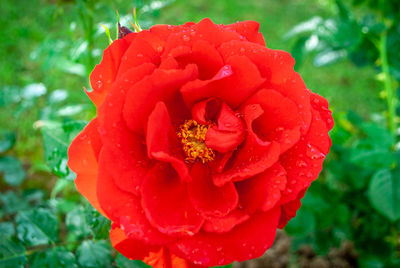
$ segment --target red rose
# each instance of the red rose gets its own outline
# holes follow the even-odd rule
[[[326,99],[309,91],[298,73],[293,70],[294,60],[288,53],[266,48],[258,23],[252,21],[240,22],[230,25],[217,25],[207,18],[198,23],[187,23],[181,26],[159,25],[138,33],[130,33],[112,43],[104,52],[102,62],[94,68],[90,78],[93,91],[86,93],[98,108],[97,115],[75,139],[69,149],[69,167],[77,174],[76,187],[96,209],[113,222],[110,236],[114,247],[128,258],[141,259],[155,267],[182,267],[223,265],[236,261],[242,261],[260,256],[273,244],[276,228],[283,228],[296,213],[306,189],[318,175],[331,144],[328,131],[334,126]]]

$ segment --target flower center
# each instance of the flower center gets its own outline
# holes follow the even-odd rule
[[[198,159],[205,163],[214,160],[215,156],[215,152],[210,148],[205,145],[205,138],[207,131],[212,125],[211,123],[204,125],[200,124],[194,120],[186,120],[179,128],[177,135],[180,139],[183,146],[183,150],[186,156],[185,160],[193,162]]]

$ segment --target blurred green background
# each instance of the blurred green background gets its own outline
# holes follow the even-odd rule
[[[117,0],[113,1],[71,0],[2,0],[0,11],[0,217],[0,267],[145,267],[143,263],[128,260],[113,250],[108,241],[109,222],[100,215],[77,193],[73,184],[74,175],[66,167],[66,150],[71,140],[95,114],[95,109],[83,91],[83,86],[89,88],[88,75],[101,58],[102,51],[109,43],[103,25],[109,28],[113,38],[116,34],[117,10],[123,25],[128,26],[133,6],[137,6],[140,25],[145,29],[154,24],[181,24],[209,17],[216,23],[228,24],[244,20],[255,20],[259,22],[268,47],[291,52],[296,60],[296,69],[301,75],[309,88],[327,98],[334,112],[335,126],[331,133],[333,145],[320,178],[312,184],[295,219],[279,234],[274,247],[258,260],[232,265],[236,267],[400,267],[400,166],[398,116],[400,69],[400,2],[396,0],[371,1],[367,0],[340,1],[336,0],[190,0],[137,1]]]

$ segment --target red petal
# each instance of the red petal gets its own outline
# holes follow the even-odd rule
[[[95,67],[90,75],[90,80],[92,91],[90,92],[85,91],[89,97],[98,108],[103,102],[109,90],[117,75],[120,66],[121,60],[133,38],[134,38],[135,34],[131,34],[122,39],[115,40],[111,45],[104,50],[103,54],[103,58],[101,62]]]
[[[241,36],[237,33],[220,26],[213,23],[210,19],[206,18],[196,24],[193,24],[183,30],[177,31],[171,27],[169,36],[166,40],[164,55],[168,55],[172,50],[182,45],[192,47],[197,41],[201,40],[205,40],[211,44],[212,46],[217,47],[223,43],[232,40],[240,40]],[[168,29],[166,31],[164,26],[164,29],[157,29],[157,33],[166,36]],[[151,31],[156,30],[152,28]]]
[[[261,33],[259,31],[259,23],[255,21],[242,21],[233,24],[227,25],[224,27],[227,29],[231,29],[235,31],[246,38],[248,41],[260,44],[260,45],[265,46],[265,42],[263,37]]]
[[[253,132],[252,123],[264,113],[259,104],[254,104],[252,105],[248,105],[241,109],[247,126],[248,134],[243,145],[243,147],[239,148],[236,154],[232,156],[232,163],[226,165],[230,167],[224,172],[219,174],[213,174],[213,181],[215,185],[221,185],[233,179],[237,181],[251,177],[264,171],[271,166],[278,160],[280,153],[280,148],[279,144],[273,141],[271,142],[264,142]]]
[[[327,129],[330,130],[333,128],[334,122],[332,117],[332,113],[329,109],[329,105],[326,99],[319,95],[315,93],[311,93],[311,102],[313,109],[314,109],[319,112],[321,117],[325,122],[327,126]]]
[[[149,220],[160,232],[170,235],[178,236],[187,235],[191,236],[197,233],[200,229],[204,221],[198,212],[194,209],[189,200],[187,194],[186,185],[181,183],[174,170],[167,165],[159,164],[149,171],[147,178],[146,178],[142,187],[142,205]]]
[[[191,80],[197,77],[197,70],[195,65],[189,65],[183,70],[166,70],[158,69],[150,76],[146,77],[141,81],[129,89],[125,102],[123,113],[124,118],[129,128],[136,133],[143,133],[145,124],[147,121],[148,116],[154,108],[155,104],[160,101],[164,101],[167,105],[170,100],[178,98],[178,91],[181,86]]]
[[[140,241],[128,238],[123,230],[119,227],[113,224],[110,231],[110,239],[113,247],[119,252],[126,257],[132,260],[142,260],[149,256],[150,252],[157,252],[160,248],[160,246],[154,246],[148,245]]]
[[[298,114],[298,110],[296,104],[276,91],[263,89],[258,91],[248,99],[245,105],[252,104],[260,104],[264,113],[254,121],[253,126],[254,130],[261,139],[265,141],[277,141],[280,145],[281,153],[285,152],[299,140],[300,136],[300,131],[301,119]]]
[[[189,199],[194,207],[205,216],[221,217],[226,215],[236,208],[238,201],[238,194],[234,185],[232,182],[227,183],[223,186],[219,187],[215,186],[212,182],[211,175],[208,166],[199,163],[195,163],[190,171],[192,179],[192,182],[188,183],[188,193]]]
[[[269,49],[257,44],[241,41],[232,41],[221,45],[219,50],[224,60],[226,60],[233,55],[243,55],[249,58],[257,67],[262,77],[265,78],[265,83],[259,87],[277,90],[277,91],[297,104],[298,108],[298,112],[303,121],[302,132],[305,133],[309,126],[311,118],[310,107],[310,94],[300,76],[293,70],[294,60],[289,53],[282,51]]]
[[[148,63],[132,69],[124,74],[120,79],[114,83],[103,105],[99,106],[98,113],[101,137],[105,145],[104,154],[106,169],[115,171],[111,174],[116,183],[122,190],[131,192],[137,195],[139,194],[142,181],[149,167],[149,162],[146,152],[146,147],[143,143],[143,138],[130,132],[126,125],[122,115],[122,110],[126,95],[127,89],[148,75],[152,73],[155,67],[153,64]]]
[[[207,124],[209,120],[210,121],[216,121],[216,118],[220,110],[221,105],[220,101],[214,98],[210,98],[206,100],[196,103],[192,108],[192,117],[193,119],[201,124]]]
[[[98,174],[98,159],[102,144],[98,132],[98,121],[96,117],[82,130],[72,142],[68,150],[68,167],[75,172],[77,176],[74,182],[78,191],[87,199],[94,208],[104,215],[104,213],[100,206],[96,193],[96,186]]]
[[[172,49],[168,54],[163,54],[164,58],[162,60],[172,57],[176,59],[182,69],[189,64],[196,64],[199,70],[199,79],[204,80],[209,79],[215,75],[218,71],[224,65],[221,57],[218,51],[207,41],[203,40],[199,40],[194,42],[192,47],[184,45],[181,45],[177,47]]]
[[[300,208],[301,204],[301,197],[302,199],[304,195],[306,191],[307,190],[304,190],[300,192],[298,197],[294,200],[287,203],[281,206],[281,215],[278,227],[280,229],[284,228],[289,221],[296,216],[296,211]]]
[[[313,118],[307,134],[301,138],[299,142],[282,156],[280,162],[287,172],[287,186],[283,193],[281,203],[283,204],[293,200],[298,196],[301,191],[309,186],[313,180],[317,178],[322,168],[322,164],[326,154],[328,154],[331,143],[325,123],[321,118],[318,112],[313,109]]]
[[[184,259],[178,257],[174,254],[171,254],[167,247],[163,247],[157,252],[151,253],[150,256],[144,259],[144,262],[154,268],[199,268],[204,266],[199,266],[188,262]]]
[[[184,161],[180,143],[177,139],[176,132],[171,123],[167,108],[163,102],[158,102],[149,117],[147,125],[146,142],[148,154],[148,158],[153,158],[165,162],[170,163],[175,169],[183,181],[190,181],[189,171]]]
[[[101,152],[100,156],[99,173],[97,184],[97,195],[100,205],[107,216],[114,222],[119,223],[129,238],[149,243],[150,242],[155,245],[161,245],[172,241],[171,238],[159,232],[151,226],[147,219],[141,206],[139,198],[128,192],[122,190],[115,184],[113,179],[110,175],[111,170],[107,170],[103,164],[103,157]]]
[[[118,72],[118,79],[123,74],[130,69],[141,65],[147,63],[151,63],[158,66],[160,62],[160,56],[163,50],[164,45],[164,41],[160,39],[157,35],[153,34],[146,30],[144,30],[136,34],[136,37],[129,46],[124,55],[121,59],[121,63]]]
[[[267,212],[259,213],[254,215],[248,220],[237,226],[230,232],[218,234],[202,232],[195,236],[190,238],[185,238],[178,241],[170,246],[171,251],[179,256],[188,260],[196,264],[207,266],[225,265],[237,261],[243,261],[261,256],[272,244],[274,240],[280,214],[280,209],[279,207]]]
[[[187,107],[191,107],[197,102],[210,97],[217,98],[227,103],[232,108],[236,108],[255,92],[264,81],[257,68],[247,57],[241,56],[232,56],[225,60],[226,64],[211,80],[196,80],[188,83],[182,87],[181,92]]]
[[[236,149],[237,146],[241,144],[244,138],[244,125],[242,121],[235,112],[231,110],[229,106],[223,103],[220,110],[217,120],[217,126],[214,126],[207,130],[205,144],[209,147],[219,152],[225,153],[232,150]]]
[[[256,176],[244,181],[239,182],[236,184],[239,194],[240,200],[239,202],[241,207],[250,214],[251,214],[258,210],[266,211],[273,208],[279,201],[281,197],[281,191],[285,188],[286,184],[286,173],[283,167],[278,163],[276,163],[271,167],[264,172]]]
[[[206,220],[203,226],[204,231],[209,232],[220,233],[224,233],[229,232],[236,226],[246,221],[250,218],[250,216],[242,210],[236,209],[229,214],[224,217],[214,218],[210,218]]]

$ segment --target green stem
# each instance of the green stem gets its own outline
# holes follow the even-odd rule
[[[387,34],[385,31],[380,38],[380,45],[379,49],[382,69],[384,76],[384,89],[386,94],[386,98],[388,110],[388,127],[391,133],[394,135],[396,134],[396,96],[392,84],[387,54]]]

